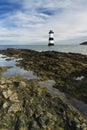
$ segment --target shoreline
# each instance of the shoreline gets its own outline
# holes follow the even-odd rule
[[[22,68],[27,71],[32,71],[38,75],[36,76],[39,76],[46,80],[49,79],[47,80],[51,79],[56,81],[56,85],[53,87],[57,88],[62,91],[72,96],[77,98],[78,99],[82,100],[87,103],[87,102],[85,99],[87,98],[83,96],[85,95],[86,96],[85,89],[86,91],[87,79],[87,57],[86,55],[70,53],[66,53],[51,51],[42,52],[38,52],[33,50],[23,49],[15,49],[11,48],[6,50],[1,50],[0,53],[6,55],[10,57],[19,58],[21,58],[21,60],[17,61],[17,66]],[[78,95],[78,94],[83,93],[83,95]],[[82,77],[84,78],[79,78]],[[66,91],[65,89],[66,87]],[[80,91],[81,88],[81,92]]]
[[[25,116],[29,124],[34,121],[35,125],[35,127],[33,123],[33,129],[36,128],[40,129],[40,130],[44,129],[44,130],[49,128],[57,130],[58,129],[66,130],[69,129],[74,129],[72,130],[79,128],[83,128],[83,124],[85,124],[85,128],[87,128],[86,123],[86,119],[78,112],[80,111],[75,110],[73,106],[69,106],[68,102],[64,99],[61,100],[61,96],[64,96],[63,93],[68,95],[67,96],[70,98],[75,98],[79,100],[80,99],[86,103],[86,96],[87,96],[86,92],[87,88],[85,87],[87,84],[87,72],[86,74],[87,66],[87,56],[85,55],[69,53],[62,53],[53,51],[41,52],[25,49],[14,49],[10,48],[10,49],[0,51],[0,54],[4,54],[10,58],[7,62],[9,62],[11,57],[14,57],[14,59],[20,58],[20,60],[17,60],[17,66],[27,71],[32,71],[38,75],[36,76],[40,76],[40,79],[30,79],[28,80],[23,78],[19,76],[16,77],[14,76],[1,77],[0,83],[1,89],[1,93],[5,92],[6,93],[3,93],[8,95],[8,90],[12,91],[12,93],[17,92],[15,97],[8,98],[12,100],[5,99],[7,95],[5,95],[4,99],[1,95],[1,99],[5,104],[1,105],[7,108],[3,109],[1,111],[3,114],[3,110],[5,111],[9,108],[10,113],[11,115],[11,110],[14,114],[14,118],[13,122],[15,122],[16,114],[18,120],[25,122],[24,126],[21,126],[19,122],[19,126],[26,129],[32,125],[27,126],[27,123],[24,118]],[[54,80],[56,84],[51,85],[54,87],[53,92],[55,88],[55,94],[58,88],[59,96],[54,94],[54,95],[47,90],[51,89],[52,88],[46,89],[50,86],[46,84],[45,83],[45,88],[41,88],[39,82],[43,82],[49,80]],[[30,117],[26,117],[27,115],[22,111],[24,111],[28,112],[27,105],[29,104],[28,108],[30,109],[29,111],[32,116],[31,115],[31,119],[30,121]],[[48,126],[45,122],[48,118],[49,120],[49,124]],[[19,115],[22,116],[22,121],[21,118],[20,120],[18,115],[17,114],[19,110]],[[39,112],[35,112],[36,110],[37,108]],[[76,123],[72,125],[71,121],[72,122]],[[20,111],[20,104],[22,108]],[[29,101],[32,100],[30,105]],[[46,115],[44,114],[47,113],[51,113]],[[40,104],[44,104],[46,106],[44,106]],[[5,86],[9,86],[8,88]],[[19,97],[23,97],[22,99]],[[40,120],[42,120],[42,124]],[[50,124],[54,124],[53,126]],[[43,112],[45,109],[45,113],[44,112]],[[62,122],[62,125],[58,125],[61,124]],[[9,85],[10,82],[10,87]],[[19,87],[24,87],[22,88]],[[84,96],[85,93],[85,98]],[[13,103],[18,103],[16,104]],[[16,106],[18,105],[19,107]],[[15,109],[13,108],[16,107]],[[9,112],[8,115],[9,117]],[[42,116],[44,115],[45,117]]]
[[[77,45],[78,44],[74,45],[59,45],[55,44],[55,46],[49,47],[47,46],[49,45],[2,45],[0,46],[0,50],[4,50],[8,48],[23,49],[27,49],[34,50],[35,52],[35,50],[39,52],[46,51],[53,51],[62,52],[69,53],[69,52],[73,53],[77,53],[85,55],[87,55],[87,46],[80,46],[79,44]]]

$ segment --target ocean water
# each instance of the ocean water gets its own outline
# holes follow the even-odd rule
[[[0,50],[10,48],[25,49],[30,49],[41,52],[42,51],[51,51],[64,52],[69,53],[67,52],[75,53],[79,53],[87,55],[87,45],[57,45],[53,46],[43,45],[0,45]]]

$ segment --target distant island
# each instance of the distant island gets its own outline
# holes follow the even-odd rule
[[[80,43],[80,45],[87,45],[87,41]]]

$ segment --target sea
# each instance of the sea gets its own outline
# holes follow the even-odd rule
[[[29,49],[41,52],[44,51],[55,51],[59,52],[74,53],[78,53],[82,54],[87,55],[87,45],[56,45],[52,46],[44,45],[0,45],[0,50],[3,50],[9,48],[24,49]]]

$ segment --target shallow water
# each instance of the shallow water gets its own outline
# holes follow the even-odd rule
[[[32,72],[34,71],[27,71],[22,68],[16,66],[18,60],[22,60],[20,59],[15,59],[8,57],[4,55],[1,55],[0,53],[0,66],[11,66],[11,68],[9,68],[6,72],[2,73],[2,76],[9,76],[16,75],[20,75],[28,79],[38,79],[39,77]],[[8,59],[9,59],[9,60],[8,61]]]
[[[71,106],[69,107],[73,107],[74,110],[74,108],[77,109],[86,119],[87,117],[87,104],[85,104],[85,103],[74,98],[68,99],[65,94],[66,93],[64,93],[57,89],[53,87],[56,83],[54,80],[48,80],[46,81],[40,81],[39,84],[41,87],[47,87],[49,92],[54,95],[56,95],[60,97],[63,101],[69,105]]]
[[[87,119],[87,104],[82,101],[78,100],[74,98],[73,99],[72,98],[70,102],[74,105],[72,106],[75,106]]]
[[[16,64],[16,59],[8,60],[5,59],[9,59],[7,58],[12,59],[4,55],[0,54],[0,66],[15,66]]]
[[[53,87],[56,83],[54,80],[47,80],[45,81],[40,81],[39,84],[41,87],[47,87],[48,91],[54,95],[58,95],[60,98],[65,100],[66,97],[64,93]]]
[[[1,75],[4,76],[9,76],[16,75],[20,75],[28,79],[38,79],[37,75],[35,75],[34,76],[33,71],[27,71],[19,67],[15,66],[14,67],[9,69]]]

